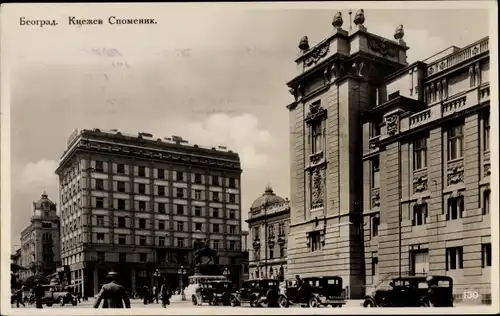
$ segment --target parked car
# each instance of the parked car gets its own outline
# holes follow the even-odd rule
[[[308,277],[302,279],[304,286],[299,290],[296,279],[285,280],[280,287],[280,293],[278,301],[281,307],[288,307],[291,305],[299,304],[314,307],[324,306],[341,307],[346,303],[342,278],[338,276],[322,276],[318,277]]]
[[[54,304],[60,304],[62,307],[66,304],[71,304],[76,307],[77,301],[75,297],[67,290],[63,290],[60,286],[56,285],[43,285],[45,292],[45,294],[42,300],[42,303],[50,307]]]
[[[363,305],[365,307],[430,307],[429,289],[427,281],[427,276],[403,276],[392,279],[390,284],[391,288],[387,290],[376,290],[375,294],[371,296],[366,296]],[[433,276],[433,279],[437,282],[436,295],[434,295],[434,306],[447,307],[453,307],[453,281],[451,277],[443,276]]]
[[[218,305],[222,304],[226,306],[230,304],[231,294],[234,292],[232,283],[230,281],[222,280],[212,280],[208,281],[199,283],[199,287],[195,294],[192,295],[192,299],[193,305],[202,305],[203,303],[207,303],[210,305]]]
[[[243,287],[234,293],[232,294],[230,302],[232,306],[239,306],[248,303],[252,307],[260,307],[264,305],[268,306],[277,303],[279,287],[279,281],[275,279],[255,279],[251,280],[243,281]],[[276,302],[274,302],[274,296],[276,296]]]

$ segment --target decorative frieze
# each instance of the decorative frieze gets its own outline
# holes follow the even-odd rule
[[[390,42],[384,39],[378,38],[368,38],[368,45],[372,51],[373,51],[385,57],[387,56],[394,57],[397,55],[398,50],[396,46]]]
[[[399,132],[399,127],[400,119],[398,114],[392,114],[385,117],[387,131],[388,135],[392,136]]]
[[[464,180],[464,164],[463,160],[457,160],[459,161],[455,161],[448,164],[447,173],[447,185],[451,185],[463,182]]]
[[[304,64],[309,67],[317,63],[329,53],[330,47],[330,41],[326,41],[326,42],[314,48],[310,51],[308,51],[306,56],[304,58]]]
[[[286,243],[286,239],[285,236],[279,236],[278,239],[278,244],[282,246]]]
[[[311,205],[313,209],[318,208],[320,208],[324,206],[324,183],[323,172],[324,168],[318,167],[312,171],[312,175],[311,179],[312,183],[311,187],[312,195],[311,193],[312,198]]]
[[[427,190],[428,186],[428,182],[427,171],[422,171],[418,172],[415,172],[413,176],[413,192],[416,193],[422,192]]]
[[[324,162],[325,161],[324,156],[324,152],[322,151],[317,153],[316,153],[309,156],[310,162],[310,166],[313,167],[318,165]]]
[[[379,142],[380,136],[375,136],[377,137],[370,138],[369,141],[369,148],[372,149],[377,149],[379,146]]]
[[[320,104],[311,103],[309,108],[309,112],[305,118],[305,122],[308,123],[312,122],[316,120],[325,118],[328,110],[324,109]]]
[[[371,195],[372,203],[372,207],[379,207],[380,205],[380,193],[379,188],[373,188],[372,191]]]
[[[254,240],[253,244],[252,244],[254,249],[260,249],[261,244],[259,239],[255,239],[257,240]]]

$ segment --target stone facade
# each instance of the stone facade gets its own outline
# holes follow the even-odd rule
[[[249,275],[250,279],[257,278],[275,278],[280,280],[284,279],[287,269],[287,234],[289,230],[290,218],[290,208],[289,201],[276,195],[270,187],[267,187],[263,195],[254,201],[251,207],[247,222],[249,226],[249,235],[251,244],[249,254]]]
[[[43,193],[41,199],[33,203],[33,214],[30,220],[30,224],[21,232],[21,246],[20,261],[19,265],[28,269],[19,271],[20,280],[23,280],[32,275],[39,274],[49,275],[54,273],[60,264],[60,220],[57,214],[57,205],[48,198],[47,194]]]
[[[105,281],[105,274],[110,270],[118,270],[122,278],[122,282],[131,292],[144,285],[151,286],[154,282],[153,273],[158,269],[174,289],[179,281],[178,270],[181,266],[187,269],[187,276],[193,273],[194,242],[208,239],[210,247],[218,251],[217,263],[223,269],[228,267],[236,283],[241,277],[242,270],[241,231],[241,191],[240,182],[241,168],[238,154],[223,149],[209,148],[189,144],[179,137],[155,139],[149,134],[142,133],[131,135],[115,131],[102,131],[95,129],[75,133],[68,142],[68,147],[56,172],[59,176],[61,185],[62,257],[63,265],[70,267],[72,279],[85,280],[84,292],[94,294]]]
[[[455,294],[472,289],[488,298],[491,255],[489,208],[489,158],[488,133],[489,81],[488,39],[484,39],[461,49],[455,48],[447,55],[429,59],[429,64],[418,62],[407,65],[403,26],[397,26],[393,41],[368,33],[364,25],[364,13],[359,11],[355,28],[348,32],[341,28],[341,23],[335,20],[333,35],[311,48],[305,36],[299,43],[300,54],[296,60],[298,75],[287,84],[296,101],[287,106],[290,112],[291,222],[288,240],[288,276],[341,275],[348,294],[352,298],[359,298],[371,290],[388,285],[390,278],[400,274],[429,273],[453,276],[456,286]]]

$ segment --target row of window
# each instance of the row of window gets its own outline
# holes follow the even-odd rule
[[[270,259],[281,258],[285,258],[286,256],[286,247],[283,245],[276,245],[272,247],[264,247],[264,251],[267,251],[267,259],[272,260]],[[254,260],[257,261],[261,260],[261,256],[260,252],[254,252]],[[278,257],[276,257],[275,248],[279,246],[279,250]]]
[[[464,257],[463,246],[458,247],[450,247],[445,249],[445,270],[447,271],[463,269],[464,265]],[[411,264],[411,271],[414,273],[425,272],[423,273],[429,272],[428,254],[428,250],[418,250],[420,251],[410,253]],[[491,267],[492,265],[492,258],[491,243],[481,244],[481,264],[482,268]],[[371,266],[372,275],[378,275],[378,261],[377,252],[372,253]],[[424,254],[424,262],[418,262],[416,255],[421,255]],[[419,268],[423,266],[426,268]]]
[[[465,209],[464,198],[463,196],[459,196],[447,199],[446,219],[448,221],[463,218],[463,213]],[[419,226],[427,224],[428,212],[428,204],[423,204],[421,205],[414,205],[411,219],[412,217],[412,226]],[[486,215],[490,213],[490,190],[484,190],[483,193],[482,211],[482,215]],[[378,236],[378,227],[380,224],[380,219],[378,214],[376,214],[371,216],[371,234],[373,237]]]
[[[162,220],[157,220],[157,226],[153,228],[148,225],[148,219],[140,218],[136,220],[137,228],[142,229],[149,229],[168,230],[168,221]],[[128,228],[131,226],[127,224],[126,217],[121,216],[117,218],[117,228]],[[224,224],[213,223],[215,224],[211,224],[211,232],[216,233],[223,233]],[[96,226],[108,226],[106,220],[105,222],[104,216],[98,215],[96,218]],[[175,226],[177,231],[185,231],[187,227],[187,223],[181,221],[177,221]],[[226,233],[232,234],[236,234],[238,233],[236,225],[227,225]],[[192,231],[203,231],[203,223],[193,222],[194,230]]]
[[[284,236],[285,234],[285,224],[286,223],[282,222],[276,225],[274,224],[269,224],[268,227],[268,236],[266,237],[270,238],[275,237],[275,229],[277,225],[278,227],[278,236]],[[253,227],[253,234],[254,240],[256,240],[260,239],[260,228],[258,225],[257,227]]]
[[[464,124],[461,124],[454,126],[447,129],[447,160],[450,161],[463,157],[464,153]],[[427,136],[414,141],[413,144],[413,169],[414,171],[427,168],[428,157]],[[489,151],[490,147],[490,132],[489,113],[485,113],[483,116],[483,131],[482,136],[483,146],[482,148],[484,152]],[[379,173],[380,169],[379,163],[380,165],[379,156],[372,158],[372,188],[379,188],[380,184],[380,177]]]

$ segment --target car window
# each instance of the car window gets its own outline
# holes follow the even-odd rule
[[[428,287],[427,283],[425,282],[419,282],[418,284],[418,288],[421,289],[427,289]]]
[[[338,280],[336,279],[328,279],[327,282],[327,284],[331,285],[336,284],[338,284]]]
[[[438,287],[448,287],[450,286],[450,282],[447,280],[441,280],[439,281],[438,282]]]

